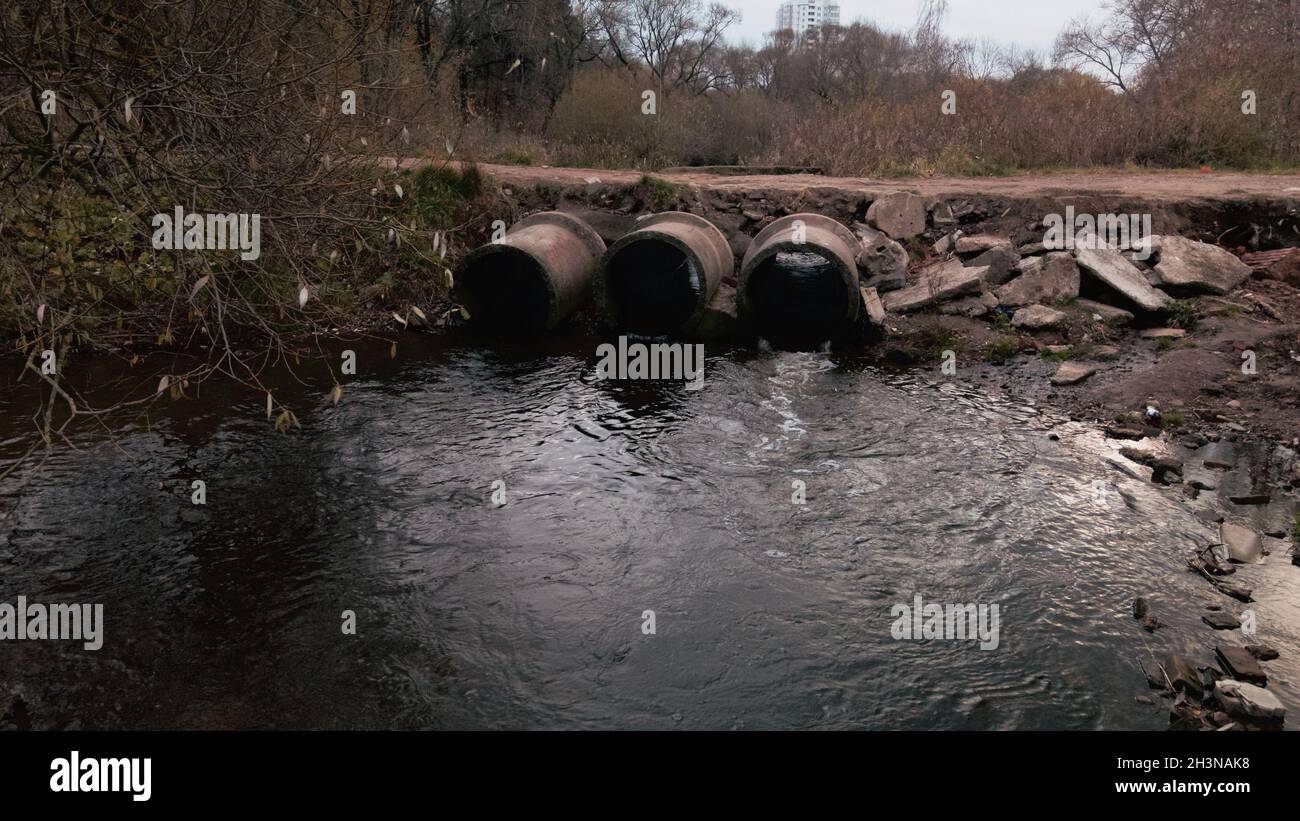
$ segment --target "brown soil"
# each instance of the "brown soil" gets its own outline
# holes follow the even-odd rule
[[[1014,175],[1006,177],[840,178],[817,175],[729,175],[673,170],[651,174],[668,182],[714,190],[764,190],[795,192],[824,188],[839,192],[877,195],[907,191],[927,197],[997,197],[1019,199],[1113,196],[1179,203],[1200,199],[1207,200],[1268,198],[1300,200],[1300,174],[1271,175],[1229,172],[1202,173],[1189,171],[1130,172],[1102,171]],[[485,165],[480,167],[506,184],[521,185],[579,186],[591,184],[633,185],[644,175],[640,171]],[[405,168],[420,162],[410,160],[402,162]]]

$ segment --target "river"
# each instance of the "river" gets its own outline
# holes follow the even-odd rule
[[[263,395],[210,381],[197,398],[157,404],[150,418],[83,426],[36,471],[24,467],[0,487],[0,599],[104,603],[105,639],[97,652],[73,642],[0,642],[0,683],[19,690],[39,726],[101,728],[1164,729],[1168,702],[1140,703],[1148,689],[1138,662],[1173,651],[1207,663],[1218,635],[1199,621],[1207,602],[1243,610],[1186,569],[1185,555],[1215,536],[1179,494],[1114,467],[1118,445],[1031,402],[991,394],[935,372],[896,373],[874,369],[855,354],[709,351],[703,391],[675,384],[599,382],[594,378],[595,340],[565,337],[529,346],[483,347],[460,340],[404,339],[394,360],[384,346],[361,346],[341,404],[317,406],[329,383],[283,388],[303,427],[282,435],[266,420]],[[1283,651],[1269,666],[1270,687],[1292,711],[1300,704],[1300,571],[1276,554],[1234,577],[1254,586],[1261,640]],[[995,650],[968,640],[898,640],[892,609],[919,594],[928,602],[999,606],[1000,636]],[[32,441],[33,388],[29,384],[0,398],[0,460],[10,460]],[[1131,616],[1134,597],[1145,596],[1164,628],[1149,634]],[[206,484],[206,505],[190,503],[195,479]],[[344,610],[355,614],[356,635],[343,633]]]

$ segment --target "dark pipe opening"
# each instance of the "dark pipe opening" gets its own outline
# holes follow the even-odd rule
[[[458,293],[470,315],[472,323],[503,334],[535,334],[546,330],[551,300],[546,271],[528,253],[506,246],[470,262],[463,274]]]
[[[669,243],[653,239],[642,239],[626,245],[611,258],[606,270],[606,297],[618,330],[642,336],[662,336],[679,329],[695,312],[699,293],[702,286],[700,273],[688,255]]]
[[[800,350],[814,348],[834,336],[843,323],[846,311],[844,283],[840,271],[832,260],[814,251],[781,251],[759,264],[749,278],[746,297],[760,334],[777,348]]]

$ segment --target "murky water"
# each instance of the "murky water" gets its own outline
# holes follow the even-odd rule
[[[920,375],[886,375],[841,354],[728,352],[708,358],[705,389],[594,382],[595,340],[576,340],[523,351],[405,340],[397,361],[367,350],[340,406],[301,413],[304,428],[286,436],[271,430],[259,395],[213,386],[198,400],[165,404],[150,424],[85,434],[34,474],[23,470],[0,488],[0,600],[104,602],[107,638],[98,653],[69,642],[0,642],[0,683],[20,688],[37,726],[333,728],[1164,728],[1168,707],[1134,702],[1146,689],[1138,660],[1174,650],[1208,662],[1217,635],[1198,621],[1206,602],[1244,610],[1185,569],[1185,553],[1214,539],[1178,494],[1111,467],[1116,445],[1070,425],[1049,441],[1050,420],[1033,407]],[[1268,667],[1272,688],[1293,712],[1300,703],[1300,570],[1277,554],[1234,577],[1255,585],[1261,640],[1283,651]],[[929,602],[1000,605],[1000,644],[994,651],[967,641],[897,641],[890,609],[919,593]],[[10,458],[31,439],[25,391],[6,391],[0,456]],[[1166,628],[1149,635],[1130,616],[1136,595],[1144,595]],[[207,505],[190,504],[191,480],[207,482]],[[343,610],[355,611],[358,635],[341,634]],[[494,480],[505,482],[506,505],[491,503]],[[796,479],[806,486],[806,505],[791,503]],[[655,611],[655,634],[642,633],[646,610]]]

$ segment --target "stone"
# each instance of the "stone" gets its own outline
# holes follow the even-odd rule
[[[1076,254],[1077,263],[1087,273],[1145,311],[1159,311],[1165,309],[1172,301],[1168,294],[1153,287],[1147,282],[1141,271],[1120,252],[1114,249],[1079,249]]]
[[[886,312],[876,289],[871,287],[861,286],[860,290],[868,319],[871,325],[884,326],[886,319]]]
[[[1211,582],[1216,589],[1225,594],[1240,601],[1249,603],[1253,601],[1253,589],[1240,584],[1229,582],[1220,578],[1211,579]]]
[[[1012,273],[1020,260],[1019,255],[1009,246],[995,246],[964,263],[970,267],[986,267],[985,282],[986,286],[996,286],[1002,284],[1012,277]]]
[[[1146,437],[1146,432],[1144,428],[1128,425],[1114,424],[1106,427],[1104,430],[1105,435],[1111,438],[1131,440],[1140,440]]]
[[[860,239],[861,247],[856,260],[864,281],[878,290],[891,290],[906,286],[909,258],[907,252],[900,244],[881,232],[861,224],[855,224],[854,231]]]
[[[1077,384],[1094,375],[1099,369],[1098,365],[1076,361],[1068,361],[1061,364],[1057,371],[1051,378],[1050,383],[1055,386],[1065,386]]]
[[[1204,694],[1204,687],[1199,673],[1195,667],[1183,657],[1178,655],[1171,655],[1162,664],[1164,674],[1157,673],[1162,680],[1162,687],[1168,687],[1171,683],[1175,692],[1184,692],[1190,697],[1198,699]],[[1164,676],[1168,676],[1168,681],[1163,681]]]
[[[1236,629],[1241,627],[1241,622],[1239,618],[1229,613],[1223,612],[1211,612],[1202,616],[1202,621],[1216,630]]]
[[[1240,495],[1232,495],[1228,498],[1235,504],[1245,506],[1252,506],[1267,505],[1271,500],[1270,494],[1266,492],[1256,492]]]
[[[924,200],[919,196],[904,191],[885,195],[875,200],[868,209],[866,217],[868,223],[894,239],[906,239],[919,235],[925,230],[927,215]]]
[[[1266,645],[1247,645],[1245,649],[1258,660],[1263,661],[1276,660],[1279,656],[1279,652],[1270,646]]]
[[[1251,528],[1225,522],[1220,525],[1220,540],[1226,548],[1228,558],[1232,561],[1239,563],[1250,563],[1259,561],[1262,557],[1262,542],[1260,534]]]
[[[878,294],[898,290],[907,286],[908,278],[906,270],[901,271],[884,273],[860,279],[861,283],[877,290]]]
[[[1285,708],[1275,694],[1263,688],[1246,682],[1229,679],[1223,679],[1215,683],[1215,696],[1230,715],[1240,719],[1278,723],[1285,721]]]
[[[1009,238],[995,235],[983,234],[960,237],[956,242],[955,249],[959,255],[972,255],[981,254],[995,247],[1011,247],[1011,242]]]
[[[885,309],[891,313],[903,313],[919,310],[944,301],[978,292],[982,284],[984,269],[964,267],[959,260],[951,260],[921,270],[916,284],[887,294],[883,299]]]
[[[1134,314],[1124,309],[1091,300],[1081,298],[1075,301],[1076,307],[1080,308],[1092,315],[1094,319],[1108,324],[1119,325],[1129,324],[1134,318]]]
[[[944,256],[954,249],[956,239],[959,235],[959,233],[947,234],[936,241],[933,247],[933,253],[937,256]]]
[[[1063,312],[1044,305],[1030,305],[1016,311],[1011,320],[1012,327],[1030,330],[1051,330],[1060,328],[1067,320],[1068,316]]]
[[[991,309],[980,296],[970,296],[941,304],[938,309],[941,314],[962,316],[976,318],[986,315]]]
[[[1243,647],[1232,645],[1218,645],[1216,649],[1216,656],[1229,677],[1241,681],[1246,681],[1263,686],[1267,681],[1267,674],[1256,659]]]
[[[1152,467],[1153,471],[1151,481],[1157,483],[1167,485],[1176,484],[1182,482],[1182,462],[1172,457],[1164,457],[1157,460]]]
[[[957,223],[952,207],[947,203],[940,200],[932,200],[928,205],[928,210],[930,214],[932,223],[936,226],[951,225]]]
[[[728,336],[734,331],[737,321],[737,295],[734,287],[724,282],[719,285],[692,334],[693,337],[704,340],[720,339]]]
[[[1140,331],[1139,336],[1144,339],[1152,340],[1157,339],[1179,339],[1186,336],[1186,330],[1177,328],[1150,328]]]
[[[1125,446],[1121,448],[1120,452],[1122,456],[1140,464],[1154,468],[1158,466],[1168,471],[1182,473],[1183,463],[1176,458],[1162,456],[1158,454],[1137,448]]]
[[[1019,268],[1020,275],[998,289],[997,294],[1001,304],[1011,307],[1016,307],[1037,303],[1049,303],[1059,299],[1070,299],[1078,297],[1080,285],[1080,273],[1073,257],[1066,252],[1055,252],[1042,257],[1034,257],[1024,261]]]
[[[1201,293],[1226,294],[1239,286],[1250,277],[1251,268],[1228,251],[1213,245],[1174,235],[1151,237],[1152,248],[1158,260],[1154,266],[1160,285]]]
[[[1241,259],[1257,276],[1284,281],[1293,286],[1300,286],[1300,248],[1288,248],[1276,250],[1243,254]]]

